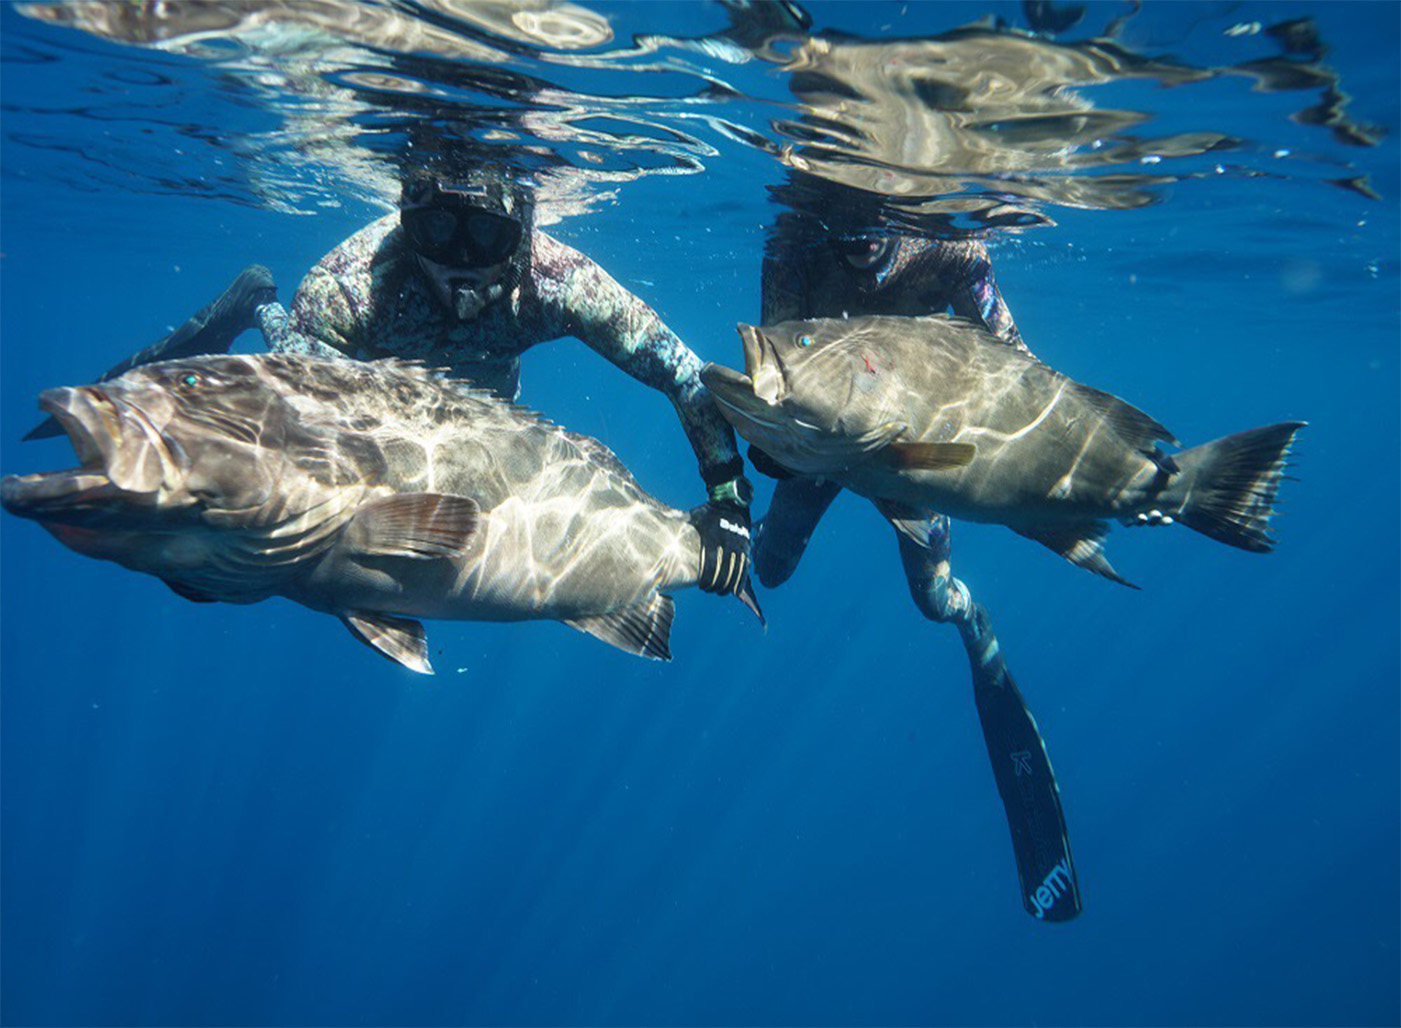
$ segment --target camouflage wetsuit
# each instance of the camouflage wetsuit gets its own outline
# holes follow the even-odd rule
[[[1026,348],[996,284],[986,247],[975,240],[948,242],[885,230],[879,236],[883,249],[866,267],[858,267],[834,245],[824,227],[810,215],[789,212],[780,216],[767,248],[762,277],[762,320],[765,325],[793,319],[872,315],[920,316],[949,310],[981,323],[1011,346]],[[753,559],[761,582],[771,588],[791,576],[815,527],[842,487],[827,480],[795,477],[778,481],[771,506],[756,532]],[[942,621],[962,614],[969,605],[966,589],[948,575],[949,525],[948,518],[925,511],[898,510],[892,504],[877,504],[897,528],[900,551],[913,597],[925,616]],[[912,533],[911,522],[926,520],[928,525]],[[916,543],[914,535],[922,535],[927,545]]]
[[[709,488],[734,479],[742,471],[731,428],[717,412],[698,378],[702,362],[661,320],[653,310],[580,252],[536,229],[531,236],[529,266],[513,290],[468,321],[458,321],[434,295],[404,241],[397,212],[375,221],[326,255],[304,278],[288,311],[276,302],[259,306],[256,317],[271,350],[368,359],[391,356],[424,360],[509,400],[519,394],[519,356],[535,344],[566,336],[576,337],[637,380],[665,394],[675,406]]]

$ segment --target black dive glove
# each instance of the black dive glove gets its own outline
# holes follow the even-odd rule
[[[702,591],[724,595],[741,595],[748,582],[751,522],[749,508],[753,493],[752,486],[741,474],[711,487],[709,502],[691,512],[691,518],[701,537],[701,557],[698,584]]]

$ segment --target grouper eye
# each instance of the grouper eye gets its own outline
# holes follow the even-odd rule
[[[812,346],[814,342],[812,335],[804,334],[797,337],[797,342],[799,346],[804,348]]]
[[[191,373],[184,376],[181,383],[188,387],[194,387],[200,384],[200,379],[198,375]]]

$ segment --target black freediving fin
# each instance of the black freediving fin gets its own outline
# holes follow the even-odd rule
[[[355,637],[386,657],[412,671],[423,674],[435,674],[428,657],[426,633],[422,624],[415,620],[377,613],[345,614],[342,619]]]
[[[629,653],[651,659],[667,661],[672,660],[669,645],[669,634],[674,615],[674,603],[670,597],[657,593],[649,600],[611,613],[564,620],[565,624]]]
[[[1036,919],[1056,922],[1071,920],[1081,912],[1081,898],[1057,785],[1041,735],[1002,657],[985,608],[975,603],[973,622],[962,630],[972,672],[975,702],[994,774],[1010,828],[1024,906]]]
[[[245,268],[222,294],[161,340],[107,370],[97,381],[108,381],[144,364],[206,354],[227,353],[237,336],[252,325],[253,312],[258,305],[275,300],[276,288],[270,270],[256,263]],[[23,437],[24,442],[65,434],[57,420],[51,415]]]

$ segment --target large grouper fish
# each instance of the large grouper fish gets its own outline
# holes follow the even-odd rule
[[[1168,456],[1156,442],[1178,443],[1159,422],[1110,394],[1079,384],[964,319],[935,315],[922,317],[869,316],[784,322],[770,327],[740,326],[746,372],[708,364],[701,377],[739,434],[793,473],[831,479],[895,511],[934,511],[971,521],[999,523],[1044,544],[1073,563],[1125,584],[1102,553],[1110,517],[1131,524],[1180,522],[1212,538],[1247,551],[1270,551],[1269,521],[1290,445],[1303,422],[1288,422],[1245,431]]]
[[[421,618],[494,621],[557,619],[633,654],[669,660],[670,592],[696,584],[701,541],[688,516],[648,495],[611,451],[595,440],[562,429],[525,410],[401,361],[362,362],[270,354],[196,358],[146,365],[100,385],[46,390],[39,403],[66,430],[82,466],[74,470],[3,478],[0,494],[5,510],[39,522],[70,549],[162,578],[176,593],[191,600],[251,603],[277,595],[342,618],[357,638],[413,671],[432,673]],[[758,614],[747,585],[741,598]]]

